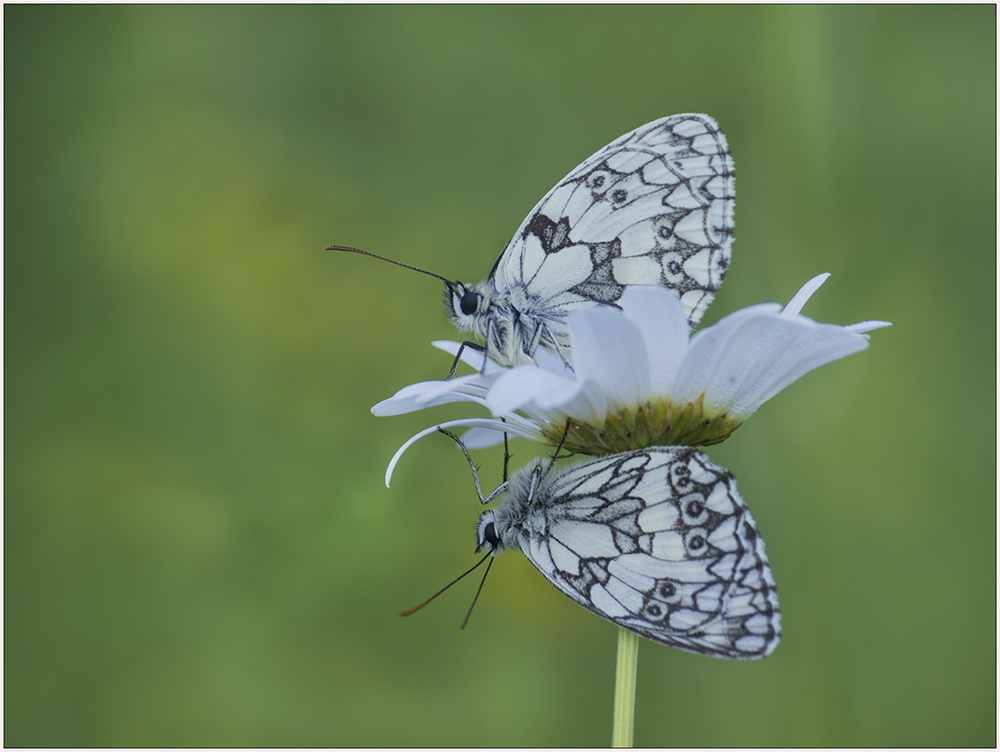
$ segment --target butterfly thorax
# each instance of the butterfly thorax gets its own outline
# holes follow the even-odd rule
[[[516,300],[509,294],[498,291],[489,280],[473,285],[457,283],[445,293],[446,312],[451,322],[462,331],[469,331],[478,339],[485,342],[488,356],[501,365],[512,366],[535,363],[534,356],[539,347],[561,353],[568,353],[568,337],[565,333],[565,324],[561,317],[553,316],[543,303],[536,305],[524,294]]]
[[[535,458],[511,476],[507,490],[496,507],[483,513],[480,517],[477,534],[479,548],[484,547],[497,554],[508,548],[522,548],[533,534],[543,533],[546,525],[545,509],[551,490],[552,477],[546,472],[548,461],[541,458]],[[494,529],[488,531],[490,524]]]

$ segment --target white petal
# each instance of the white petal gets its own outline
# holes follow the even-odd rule
[[[561,394],[559,404],[553,402],[546,402],[544,398],[537,400],[534,406],[541,414],[549,414],[554,422],[560,420],[566,415],[593,425],[602,425],[608,413],[609,406],[607,397],[599,385],[592,381],[578,380],[572,383],[572,388]]]
[[[724,318],[716,324],[695,334],[689,343],[687,355],[680,368],[674,383],[671,398],[676,403],[689,401],[694,402],[711,384],[712,406],[721,409],[728,407],[741,382],[743,363],[738,357],[732,367],[728,365],[733,360],[730,354],[731,341],[738,340],[746,327],[759,326],[761,320],[775,320],[781,308],[776,304],[770,303],[744,308]]]
[[[541,420],[559,421],[568,415],[587,422],[604,419],[609,403],[597,383],[578,379],[573,381],[533,366],[520,366],[509,371],[497,380],[487,396],[486,404],[496,415],[510,415],[515,410],[520,410]]]
[[[837,359],[867,348],[867,341],[864,337],[841,326],[817,323],[805,317],[778,315],[774,304],[765,304],[738,311],[692,339],[689,355],[682,368],[675,387],[674,398],[678,400],[693,400],[705,389],[705,407],[730,413],[734,418],[746,419],[766,401],[809,371]]]
[[[489,391],[486,403],[493,413],[498,415],[510,413],[524,407],[545,394],[547,403],[558,403],[561,391],[568,393],[572,386],[572,381],[535,366],[527,365],[512,368],[498,378]]]
[[[465,392],[475,390],[471,387],[466,386],[466,391],[455,391],[451,388],[442,388],[441,384],[449,384],[453,382],[429,381],[410,385],[400,390],[394,395],[371,408],[371,412],[377,416],[397,415],[412,412],[432,406],[454,402],[475,402],[481,404],[485,403],[484,397],[486,392],[484,388],[478,389],[482,396]]]
[[[465,432],[461,437],[463,442],[468,449],[478,449],[493,446],[503,442],[504,434],[496,429],[472,428]]]
[[[808,281],[793,297],[783,310],[781,315],[790,316],[798,314],[804,305],[809,299],[823,284],[831,275],[828,272],[817,276]]]
[[[478,374],[470,374],[461,377],[433,382],[424,382],[422,392],[419,399],[423,400],[425,407],[434,404],[443,404],[454,401],[467,401],[462,399],[463,396],[471,396],[481,403],[488,391],[488,386],[495,378],[489,377],[485,379]]]
[[[478,449],[496,445],[502,443],[504,432],[513,437],[527,438],[537,442],[545,441],[539,425],[536,421],[516,415],[508,415],[505,421],[493,421],[489,427],[472,427],[462,435],[462,439],[468,449]]]
[[[866,338],[868,338],[866,332],[872,331],[878,329],[892,326],[891,322],[880,321],[877,320],[873,321],[867,321],[849,325],[845,328],[855,333],[860,334]]]
[[[745,418],[786,387],[810,371],[843,357],[868,348],[867,338],[838,325],[813,323],[810,327],[802,326],[799,321],[798,331],[780,348],[769,354],[762,353],[762,360],[769,355],[776,356],[771,365],[753,384],[749,385],[742,397],[733,404],[732,412],[737,416]]]
[[[575,311],[569,316],[568,323],[574,366],[579,380],[587,380],[595,382],[611,402],[627,406],[648,398],[650,393],[649,366],[642,335],[634,324],[623,317],[618,311],[608,308],[590,308]]]
[[[644,341],[650,373],[650,393],[654,396],[665,396],[670,392],[674,379],[687,351],[690,328],[684,308],[678,296],[659,286],[631,286],[622,294],[621,303],[625,317],[637,326]]]

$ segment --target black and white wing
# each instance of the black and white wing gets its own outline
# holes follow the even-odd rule
[[[559,475],[528,517],[520,535],[520,547],[530,561],[562,592],[592,612],[652,640],[695,653],[731,659],[755,659],[770,655],[780,640],[780,616],[776,588],[758,528],[736,489],[733,476],[690,447],[652,447],[588,462]]]
[[[714,120],[705,115],[685,114],[660,119],[628,133],[594,154],[554,187],[530,213],[497,260],[488,280],[499,299],[508,299],[517,310],[543,319],[557,342],[565,338],[565,315],[581,305],[615,304],[628,285],[662,285],[678,292],[692,326],[696,325],[722,283],[730,260],[734,222],[734,165],[725,139]]]

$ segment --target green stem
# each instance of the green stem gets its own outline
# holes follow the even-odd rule
[[[635,693],[638,653],[638,635],[619,626],[615,686],[613,727],[612,734],[612,747],[619,748],[632,747],[633,741]]]

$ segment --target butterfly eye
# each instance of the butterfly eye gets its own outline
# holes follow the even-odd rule
[[[467,290],[463,295],[460,302],[461,309],[464,314],[469,315],[475,313],[478,307],[479,298],[479,294],[471,290]]]
[[[483,528],[482,532],[483,540],[492,546],[496,546],[499,541],[494,523],[490,522]]]

